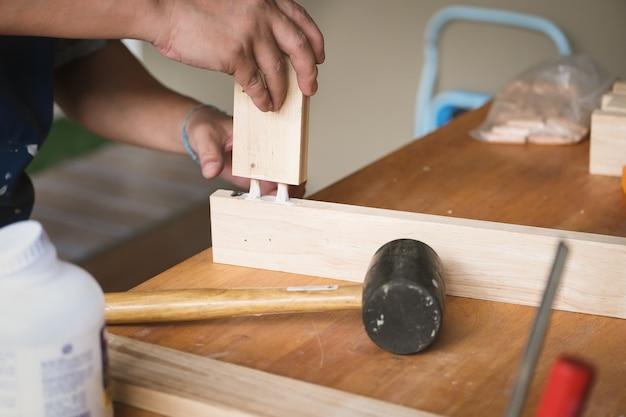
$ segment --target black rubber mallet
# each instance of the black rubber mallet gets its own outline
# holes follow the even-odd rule
[[[437,337],[441,328],[445,302],[445,285],[441,261],[433,249],[419,241],[408,239],[398,239],[385,244],[374,254],[363,284],[362,315],[364,326],[370,338],[382,349],[399,354],[409,354],[418,352],[429,346]]]
[[[424,243],[410,239],[400,239],[389,242],[376,251],[371,261],[362,286],[358,285],[345,286],[329,285],[263,289],[198,289],[151,291],[135,291],[105,294],[106,306],[106,319],[108,324],[187,321],[247,315],[298,313],[354,309],[362,309],[363,324],[371,340],[384,350],[398,354],[411,354],[423,350],[435,341],[440,331],[444,312],[445,286],[441,262],[434,250]]]

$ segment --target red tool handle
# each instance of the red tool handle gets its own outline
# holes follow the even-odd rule
[[[582,410],[593,380],[594,371],[591,366],[577,359],[563,356],[557,359],[551,370],[546,387],[541,398],[535,417],[578,417]]]

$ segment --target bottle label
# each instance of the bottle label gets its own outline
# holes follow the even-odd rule
[[[112,417],[111,401],[106,392],[106,350],[103,341],[103,332],[97,329],[88,333],[34,348],[10,348],[0,347],[0,417]]]

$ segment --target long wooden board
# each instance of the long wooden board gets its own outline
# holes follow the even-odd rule
[[[277,112],[261,112],[239,85],[235,82],[234,95],[233,132],[233,175],[294,185],[302,184],[307,178],[308,130],[308,122],[309,98],[303,95],[298,86],[295,72],[290,64],[288,64],[288,87],[284,103]]]
[[[394,416],[403,417],[438,417],[433,414],[385,402],[240,366],[114,335],[108,335],[110,374],[113,379],[114,400],[170,417],[204,417],[208,416],[251,417],[335,416],[340,417]]]
[[[267,199],[252,201],[229,191],[219,190],[212,195],[210,201],[214,262],[222,263],[362,282],[372,255],[383,244],[396,238],[414,238],[429,244],[440,256],[445,268],[448,294],[453,295],[527,305],[538,305],[558,240],[564,238],[571,249],[561,289],[554,307],[563,310],[626,318],[626,238],[489,222],[304,200],[291,199],[289,203],[277,203]]]

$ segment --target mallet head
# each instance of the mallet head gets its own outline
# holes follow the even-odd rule
[[[384,350],[398,354],[409,354],[418,352],[426,348],[436,340],[440,331],[443,317],[445,296],[445,286],[441,261],[433,249],[420,241],[409,239],[398,239],[383,245],[373,256],[365,278],[363,290],[363,307],[362,314],[364,326],[371,340]]]

